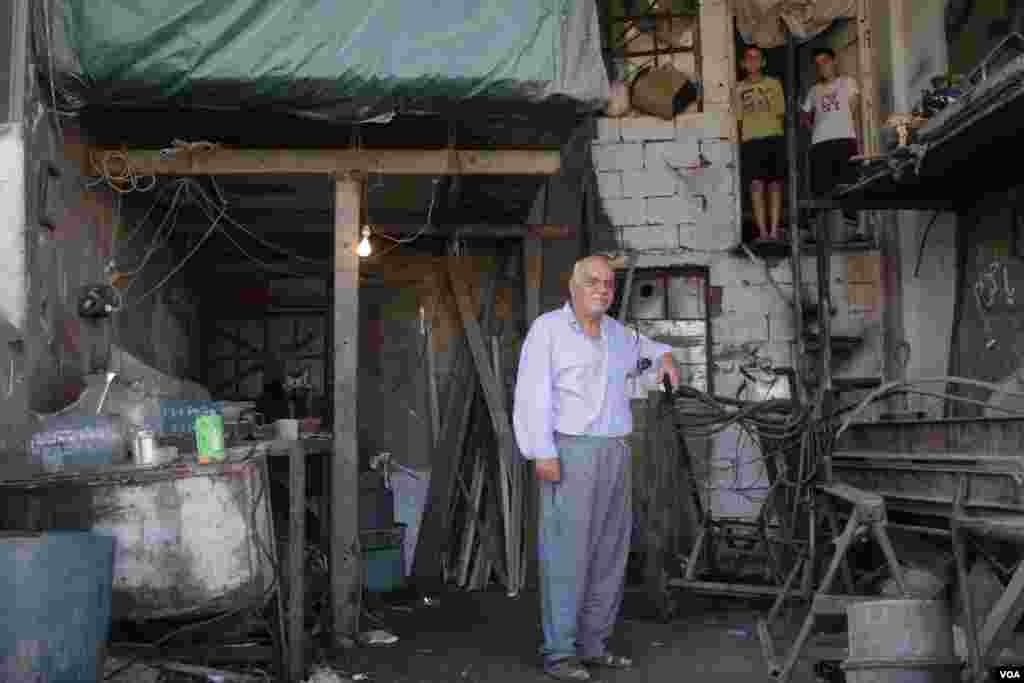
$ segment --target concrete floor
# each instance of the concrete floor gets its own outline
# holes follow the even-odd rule
[[[512,600],[498,592],[446,594],[437,608],[417,607],[411,614],[380,608],[372,613],[382,618],[383,625],[364,619],[362,631],[381,627],[400,637],[400,642],[390,647],[362,648],[328,658],[340,673],[367,674],[373,683],[472,683],[516,681],[550,681],[539,669],[540,626],[537,594],[527,594]],[[610,683],[632,681],[699,681],[703,683],[723,683],[744,680],[769,681],[754,627],[756,618],[766,612],[769,606],[696,597],[685,599],[682,614],[671,623],[662,623],[644,615],[642,596],[629,595],[612,645],[615,652],[632,657],[636,663],[632,671],[601,672],[597,679]],[[814,682],[811,658],[805,657],[793,681]],[[821,651],[812,650],[812,658]]]

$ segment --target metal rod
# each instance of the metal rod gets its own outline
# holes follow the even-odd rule
[[[832,389],[832,382],[831,305],[830,278],[831,254],[831,232],[829,223],[830,213],[824,210],[819,216],[816,250],[817,256],[818,291],[818,307],[820,346],[820,363],[821,371],[819,391],[823,400]],[[822,406],[819,404],[819,415]]]
[[[798,78],[797,47],[795,39],[790,33],[787,37],[787,67],[786,80],[789,92],[789,102],[786,108],[786,133],[788,177],[789,232],[793,289],[793,313],[795,340],[795,358],[798,365],[803,362],[805,351],[803,311],[803,303],[800,294],[802,283],[802,269],[800,221],[801,217],[799,194],[798,141],[799,126],[798,121],[799,101],[797,83]],[[805,377],[797,367],[798,379],[794,388],[797,401],[803,404],[807,402]]]
[[[108,372],[106,375],[106,381],[104,389],[96,409],[96,415],[100,414],[104,405],[111,385],[117,373],[113,372]],[[13,374],[13,360],[12,362],[12,376]]]
[[[818,589],[816,596],[827,595],[835,575],[860,525],[856,515],[852,515],[841,536],[837,541],[836,550],[825,576]],[[813,604],[788,655],[782,671],[777,678],[782,683],[788,682],[804,645],[811,633],[815,620],[815,612]]]
[[[974,603],[969,584],[966,560],[966,548],[963,534],[956,519],[962,512],[963,500],[966,496],[967,484],[966,476],[960,475],[958,482],[958,487],[953,506],[953,517],[951,524],[952,545],[955,559],[960,593],[963,600],[966,624],[966,633],[969,656],[968,666],[972,682],[980,681],[983,674],[984,665],[982,661]]]

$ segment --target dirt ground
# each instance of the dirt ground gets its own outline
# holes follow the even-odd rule
[[[372,612],[381,622],[363,619],[362,630],[382,628],[401,638],[396,645],[332,653],[325,658],[339,671],[349,675],[364,674],[371,683],[405,683],[551,681],[540,670],[539,647],[541,643],[538,595],[531,593],[512,599],[499,592],[451,593],[439,597],[438,607],[416,606],[410,613],[376,606]],[[766,613],[769,605],[696,597],[684,599],[681,614],[670,623],[663,623],[651,617],[639,594],[629,593],[611,649],[634,659],[635,665],[631,671],[601,672],[595,679],[612,683],[631,681],[699,681],[703,683],[723,683],[744,680],[770,681],[755,630],[756,617]],[[813,658],[830,656],[816,647],[804,658],[793,681],[815,681],[812,671]],[[795,633],[794,619],[803,615],[793,612],[786,630]]]

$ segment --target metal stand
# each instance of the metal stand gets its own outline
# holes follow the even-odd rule
[[[1017,544],[1024,544],[1024,517],[1017,515],[1006,515],[983,517],[965,515],[963,510],[968,498],[967,478],[961,474],[957,495],[954,500],[954,512],[951,522],[954,550],[956,557],[959,584],[966,612],[968,663],[973,683],[982,683],[992,650],[1011,637],[1014,629],[1024,615],[1024,561],[1019,562],[1008,584],[979,629],[973,610],[973,603],[967,583],[967,570],[964,543],[969,534]]]
[[[906,594],[902,572],[886,530],[886,516],[884,500],[879,495],[867,492],[842,484],[818,486],[818,491],[826,496],[852,504],[853,510],[841,535],[835,540],[836,550],[826,573],[815,594],[809,611],[782,667],[777,666],[774,656],[775,649],[769,630],[801,564],[814,565],[814,556],[796,563],[787,580],[787,585],[766,619],[758,623],[758,634],[772,677],[784,683],[789,681],[802,650],[814,627],[816,616],[820,614],[843,614],[847,605],[868,600],[877,600],[875,596],[829,595],[832,583],[854,540],[866,532],[871,532],[884,554],[891,573],[901,593]],[[812,535],[817,531],[811,528]]]

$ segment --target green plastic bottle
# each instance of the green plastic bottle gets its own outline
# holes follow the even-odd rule
[[[199,464],[222,463],[225,458],[223,416],[216,414],[198,416],[195,421],[195,427]]]

